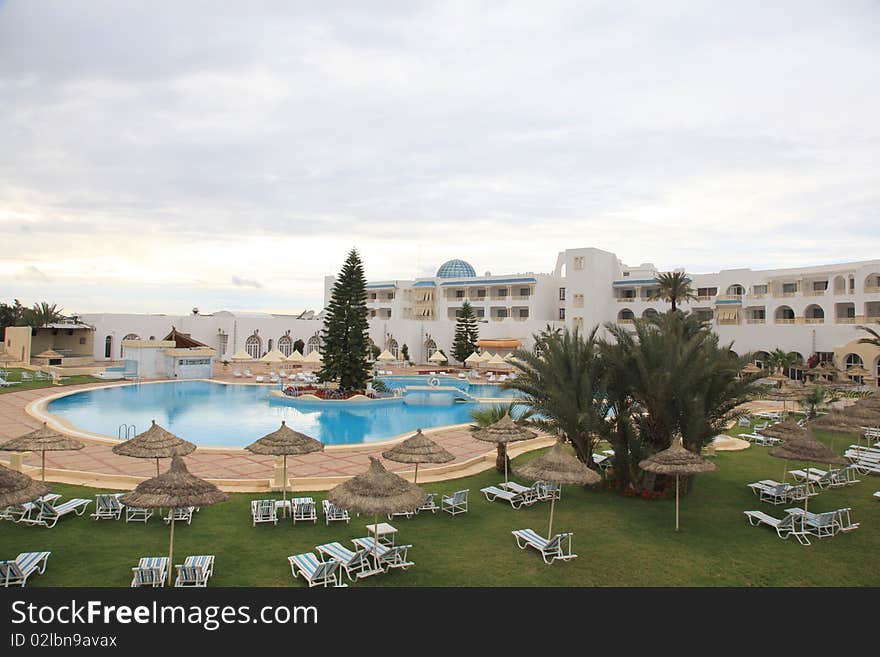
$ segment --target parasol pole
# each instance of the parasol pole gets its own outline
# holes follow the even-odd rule
[[[42,474],[42,481],[45,482],[45,449],[41,451]]]
[[[503,448],[503,456],[505,471],[505,484],[509,484],[508,477],[508,461],[507,444],[502,442]]]
[[[161,475],[160,474],[160,468],[159,461],[159,457],[156,457],[156,468],[157,476]]]
[[[283,484],[282,482],[283,499],[286,503],[286,498],[287,476],[287,468],[286,461],[287,455],[286,452],[283,456]],[[286,509],[286,504],[282,505],[282,509]]]
[[[166,575],[167,581],[166,585],[170,585],[171,575],[173,568],[173,547],[174,537],[175,513],[175,509],[173,506],[170,510],[171,518],[170,531],[169,560]]]
[[[417,482],[418,470],[419,464],[417,461],[415,465],[415,470],[413,483],[416,484]]]
[[[377,571],[379,569],[378,554],[378,513],[374,513],[374,549],[373,547],[374,565]]]
[[[550,484],[551,498],[551,505],[550,518],[548,530],[548,540],[551,540],[553,536],[552,531],[554,515],[555,507],[555,487],[552,482],[547,482]]]
[[[676,532],[680,531],[679,512],[679,501],[680,497],[679,492],[679,475],[680,474],[676,473],[676,524],[675,528]]]

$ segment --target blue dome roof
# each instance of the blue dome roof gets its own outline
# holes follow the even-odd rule
[[[441,265],[437,272],[436,277],[441,278],[475,277],[476,273],[473,267],[465,261],[458,259],[454,259],[446,262]]]

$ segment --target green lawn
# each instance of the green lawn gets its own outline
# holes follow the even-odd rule
[[[469,513],[453,517],[443,513],[394,520],[400,541],[413,544],[410,555],[416,566],[358,582],[355,586],[527,586],[536,585],[559,586],[879,586],[880,570],[871,567],[880,549],[880,504],[871,494],[880,488],[880,478],[864,477],[862,482],[847,488],[823,492],[809,503],[816,512],[850,506],[861,529],[801,546],[794,539],[780,540],[772,529],[750,527],[741,511],[758,508],[780,517],[783,508],[760,503],[745,484],[762,478],[781,479],[785,462],[768,457],[765,448],[754,446],[743,452],[717,454],[717,472],[699,476],[693,493],[682,500],[682,532],[674,533],[674,499],[623,498],[611,491],[593,491],[567,485],[557,506],[555,529],[574,531],[574,550],[579,556],[570,562],[545,565],[535,550],[519,551],[509,531],[528,527],[546,533],[549,503],[518,510],[500,502],[489,503],[478,493],[480,487],[500,481],[494,472],[425,487],[430,491],[446,492],[465,487],[471,490]],[[236,493],[228,503],[201,510],[190,525],[176,525],[175,563],[180,563],[186,554],[216,554],[216,570],[210,586],[300,586],[291,576],[286,556],[310,550],[319,543],[337,540],[350,545],[349,539],[366,534],[363,525],[373,519],[353,517],[351,525],[289,524],[250,526],[249,501],[262,495]],[[155,519],[148,525],[67,516],[53,529],[4,523],[0,532],[0,558],[13,558],[21,551],[52,550],[47,572],[28,581],[33,586],[129,586],[132,568],[140,557],[167,555],[168,527]],[[65,496],[93,497],[94,489],[59,484],[52,487]],[[837,436],[834,447],[839,451],[852,441]],[[534,453],[517,458],[515,464],[535,457]]]
[[[28,370],[24,370],[20,368],[0,368],[10,373],[6,380],[10,382],[19,382],[14,385],[0,387],[0,394],[20,391],[53,387],[59,387],[59,385],[53,385],[51,380],[42,379],[44,380],[35,379],[32,381],[22,381],[21,374],[23,372],[33,373]],[[90,376],[81,375],[66,377],[60,382],[60,386],[99,382],[103,380]]]

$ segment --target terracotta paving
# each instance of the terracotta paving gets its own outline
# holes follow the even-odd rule
[[[78,438],[86,443],[86,447],[78,451],[46,453],[46,469],[60,469],[82,472],[143,477],[155,476],[156,460],[130,458],[112,454],[111,443]],[[198,450],[185,458],[188,466],[193,473],[204,478],[219,479],[266,480],[272,475],[275,457],[257,456],[243,450]],[[288,457],[288,473],[291,478],[310,477],[349,476],[363,471],[369,463],[368,456],[379,456],[382,451],[388,449],[386,445],[333,449],[297,457]],[[60,391],[58,387],[0,394],[0,442],[22,435],[39,427],[41,422],[27,414],[25,407],[32,402]],[[491,446],[473,439],[465,427],[426,432],[430,437],[455,455],[457,463],[495,451]],[[411,465],[382,461],[392,472],[413,470]],[[33,453],[24,460],[26,465],[39,466],[40,453]],[[63,386],[64,391],[90,388],[96,384]],[[0,462],[9,463],[8,454],[0,451]],[[430,473],[431,466],[421,466],[419,473]],[[167,468],[168,462],[164,460],[159,465],[163,471]]]

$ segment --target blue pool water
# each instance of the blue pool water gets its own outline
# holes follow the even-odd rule
[[[408,386],[427,386],[432,378],[436,378],[439,387],[454,387],[467,392],[474,397],[485,398],[514,398],[522,396],[520,392],[515,390],[504,390],[500,385],[490,384],[478,384],[454,377],[442,376],[433,377],[429,376],[388,376],[379,378],[391,389],[404,388]]]
[[[242,447],[278,428],[282,418],[294,429],[316,438],[329,445],[362,443],[381,440],[418,429],[471,422],[470,413],[481,405],[474,403],[459,403],[448,405],[405,405],[400,400],[361,404],[339,404],[316,402],[300,402],[296,406],[269,402],[269,386],[227,385],[198,381],[189,381],[102,388],[73,394],[50,402],[48,411],[87,431],[116,437],[120,424],[135,424],[139,433],[148,428],[152,419],[176,435],[199,445]]]

